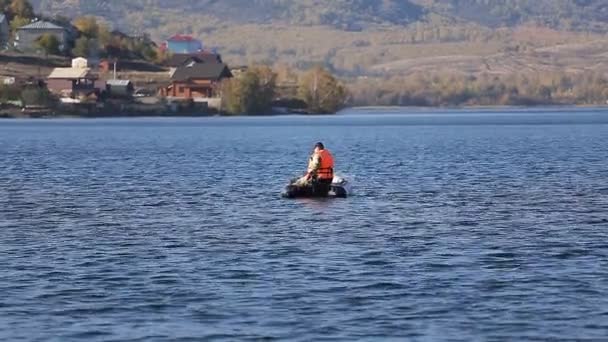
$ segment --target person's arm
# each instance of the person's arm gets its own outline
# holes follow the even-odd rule
[[[314,154],[311,158],[311,163],[310,161],[309,166],[307,174],[308,177],[312,177],[312,175],[316,174],[320,167],[321,163],[320,157],[318,154]]]

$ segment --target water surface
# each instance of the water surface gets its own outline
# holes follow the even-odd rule
[[[603,340],[608,334],[608,113],[604,109],[566,110],[547,109],[531,111],[475,111],[355,112],[329,117],[59,120],[2,120],[0,129],[0,339],[8,341],[229,340],[458,340]],[[278,195],[287,180],[305,169],[307,152],[320,139],[334,152],[340,173],[353,181],[355,194],[346,200],[284,200]]]

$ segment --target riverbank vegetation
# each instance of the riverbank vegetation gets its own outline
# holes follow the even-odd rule
[[[353,80],[349,88],[352,95],[352,105],[359,106],[377,105],[400,106],[476,106],[509,105],[521,106],[538,105],[604,105],[608,99],[608,78],[604,75],[593,72],[575,73],[554,72],[554,73],[539,72],[535,73],[516,73],[505,75],[482,74],[478,76],[435,73],[437,74],[417,73],[406,76],[398,76],[386,79],[382,78],[369,78]]]
[[[272,112],[272,102],[275,96],[276,90],[276,81],[277,75],[269,66],[254,66],[238,77],[224,81],[221,92],[222,97],[223,107],[228,114],[235,115],[241,115],[245,114],[252,115],[266,114]]]
[[[44,87],[39,84],[29,84],[24,86],[8,85],[0,85],[0,104],[8,103],[11,104],[19,104],[24,107],[29,107],[33,106],[42,107],[51,107],[57,103],[57,98]]]
[[[284,74],[292,73],[282,68],[276,71],[267,66],[254,66],[238,77],[225,81],[221,88],[221,92],[223,104],[222,106],[226,113],[232,115],[252,115],[267,114],[273,112],[273,107],[292,104],[298,108],[293,108],[307,113],[318,114],[334,113],[343,108],[347,105],[347,91],[345,86],[336,78],[324,68],[317,66],[301,75],[296,83],[295,92],[288,88],[278,89],[277,80],[281,72],[281,79],[285,78]],[[280,97],[283,101],[277,101]]]
[[[298,89],[298,97],[307,104],[307,109],[312,113],[316,114],[331,113],[335,113],[345,106],[347,97],[347,89],[333,75],[326,70],[317,66],[305,73],[300,79]]]

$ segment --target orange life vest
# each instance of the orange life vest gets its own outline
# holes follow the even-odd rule
[[[317,171],[317,175],[318,179],[327,180],[332,180],[334,175],[333,176],[334,161],[333,157],[327,149],[325,149],[318,151],[320,161],[320,166]]]

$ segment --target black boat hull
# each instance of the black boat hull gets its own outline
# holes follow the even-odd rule
[[[299,198],[348,198],[348,193],[345,184],[332,183],[329,192],[319,192],[315,191],[314,187],[310,186],[300,186],[292,184],[286,186],[282,194],[283,197],[292,199]]]

